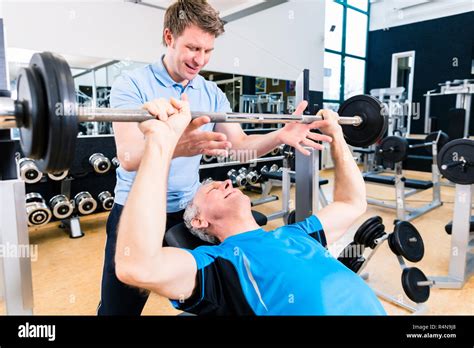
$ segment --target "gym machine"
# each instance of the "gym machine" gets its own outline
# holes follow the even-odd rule
[[[456,94],[456,108],[465,110],[464,130],[463,137],[469,137],[469,130],[472,96],[474,93],[474,80],[470,79],[463,80],[447,81],[439,84],[440,88],[440,92],[436,92],[436,89],[428,91],[425,95],[425,109],[424,132],[427,133],[431,132],[432,125],[431,124],[431,97],[436,96],[451,95]]]
[[[455,184],[455,198],[453,216],[453,221],[446,226],[446,230],[451,236],[451,242],[449,268],[448,275],[444,276],[431,276],[428,278],[434,282],[434,287],[440,288],[461,289],[474,272],[474,220],[472,214],[472,200],[474,180],[474,141],[467,139],[456,139],[446,144],[440,152],[438,158],[438,163],[441,174]]]
[[[383,139],[378,147],[376,151],[389,166],[395,165],[395,176],[387,176],[369,173],[364,174],[364,181],[371,183],[385,185],[393,185],[395,188],[395,203],[387,203],[378,199],[368,198],[367,201],[370,204],[392,209],[396,210],[396,219],[403,221],[410,221],[442,205],[440,189],[440,174],[437,163],[437,159],[438,149],[441,149],[449,140],[448,136],[444,133],[440,131],[431,133],[426,137],[423,143],[417,144],[409,144],[407,139],[397,136],[390,136]],[[430,149],[432,154],[433,162],[431,167],[432,171],[432,181],[427,181],[410,179],[403,177],[402,161],[407,158],[408,149],[423,148]],[[433,190],[432,201],[420,207],[414,208],[407,205],[406,198],[430,188]]]

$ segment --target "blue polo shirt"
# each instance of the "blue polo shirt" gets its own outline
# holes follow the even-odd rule
[[[232,111],[225,95],[214,82],[207,81],[199,74],[184,87],[172,79],[160,59],[157,63],[133,70],[124,72],[115,81],[111,89],[110,103],[112,108],[133,109],[141,109],[143,104],[154,99],[161,98],[168,99],[172,97],[180,99],[183,92],[188,95],[191,111],[226,112]],[[190,157],[180,157],[172,160],[169,172],[167,198],[167,212],[176,212],[182,210],[193,197],[199,186],[199,167],[201,155]],[[117,180],[115,191],[115,202],[124,206],[137,172],[129,172],[120,167],[116,171]],[[214,127],[213,122],[200,127],[204,131],[212,131]]]
[[[231,236],[217,246],[202,246],[190,251],[195,260],[198,268],[194,292],[187,300],[171,300],[176,308],[192,313],[203,315],[384,315],[385,311],[377,297],[367,284],[356,274],[331,255],[326,248],[326,238],[321,224],[317,216],[312,216],[298,223],[281,227],[269,232],[259,229]]]

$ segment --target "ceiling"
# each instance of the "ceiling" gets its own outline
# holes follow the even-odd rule
[[[280,4],[289,0],[207,0],[216,10],[220,12],[220,17],[227,22],[233,21],[252,14]],[[169,5],[176,1],[174,0],[124,0],[124,1],[155,8],[161,10],[166,10]]]
[[[222,16],[265,2],[264,0],[207,0],[215,9],[219,11]],[[130,0],[130,2],[134,2],[138,4],[152,6],[164,10],[176,0]]]

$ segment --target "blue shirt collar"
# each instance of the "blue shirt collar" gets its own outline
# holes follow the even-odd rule
[[[166,87],[178,86],[182,87],[182,85],[173,80],[166,69],[163,62],[164,54],[156,63],[151,65],[154,74],[156,79]],[[196,77],[188,82],[187,88],[189,87],[194,89],[198,89],[201,87],[202,79],[201,75],[197,75]]]

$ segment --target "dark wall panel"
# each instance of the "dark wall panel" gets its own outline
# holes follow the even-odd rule
[[[424,126],[425,99],[423,95],[429,90],[437,88],[440,82],[457,79],[474,79],[471,69],[472,61],[474,57],[474,11],[462,14],[394,27],[384,30],[373,31],[369,33],[368,44],[368,56],[366,74],[366,91],[375,88],[390,87],[391,61],[393,53],[415,50],[415,65],[413,99],[413,103],[420,103],[420,120],[412,120],[412,133],[422,133]],[[455,107],[453,97],[440,96],[432,98],[433,105],[431,109],[431,115],[440,118],[446,117],[449,109]],[[470,131],[474,136],[474,122],[471,117]]]

